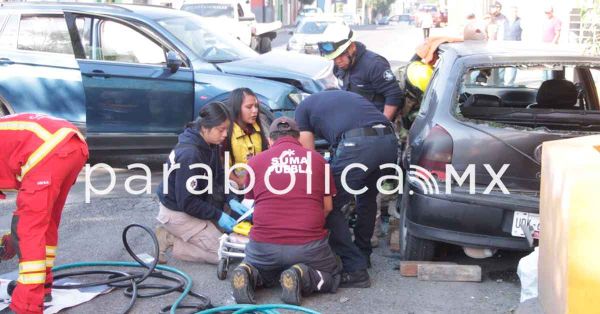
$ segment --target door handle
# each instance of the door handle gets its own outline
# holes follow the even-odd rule
[[[101,70],[95,69],[94,71],[93,69],[91,73],[84,73],[85,76],[99,78],[106,78],[110,77],[110,75],[105,73],[105,72]]]
[[[14,62],[8,58],[4,57],[3,57],[1,58],[0,59],[0,64],[5,64],[9,65],[14,64]]]

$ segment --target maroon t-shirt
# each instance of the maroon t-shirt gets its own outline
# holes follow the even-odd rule
[[[329,173],[329,191],[326,191],[325,160],[322,156],[315,152],[304,148],[297,139],[287,136],[278,139],[272,147],[250,159],[247,164],[254,170],[256,180],[253,189],[246,194],[246,198],[255,200],[253,219],[253,226],[250,233],[250,237],[253,241],[277,244],[303,244],[325,238],[327,234],[325,227],[325,217],[323,209],[323,196],[336,194],[333,176]],[[284,191],[292,182],[292,173],[295,177],[295,183],[289,191]],[[269,180],[270,188],[264,180],[270,168]],[[306,184],[311,176],[310,191]],[[247,176],[245,184],[249,184],[249,176]],[[281,195],[275,194],[280,191]]]

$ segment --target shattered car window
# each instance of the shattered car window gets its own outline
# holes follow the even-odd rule
[[[460,86],[457,101],[456,114],[465,118],[522,126],[569,130],[585,130],[600,129],[600,108],[597,90],[600,85],[600,73],[599,69],[586,64],[517,64],[512,66],[473,67],[464,72]]]

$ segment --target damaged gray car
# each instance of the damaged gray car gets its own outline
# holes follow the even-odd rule
[[[481,258],[492,256],[497,249],[520,250],[531,250],[531,240],[539,231],[539,195],[541,175],[541,146],[543,142],[600,133],[600,105],[598,94],[600,83],[600,58],[585,56],[578,52],[542,45],[531,46],[521,43],[498,43],[464,42],[440,46],[440,58],[417,115],[410,129],[407,144],[402,159],[405,176],[402,198],[399,202],[401,257],[406,260],[432,260],[438,242],[460,245],[469,256]]]

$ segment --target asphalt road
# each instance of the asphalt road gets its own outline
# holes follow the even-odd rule
[[[375,249],[371,273],[373,286],[368,289],[341,289],[335,294],[324,294],[305,299],[303,305],[324,313],[506,313],[518,306],[520,288],[515,268],[522,253],[500,252],[494,257],[484,260],[475,260],[465,257],[460,249],[448,247],[440,259],[465,264],[481,265],[484,276],[482,283],[428,282],[401,277],[397,268],[399,262],[385,245]],[[131,261],[124,249],[121,240],[121,233],[124,227],[132,223],[138,223],[154,227],[157,209],[157,200],[153,193],[162,176],[162,162],[166,156],[151,156],[140,158],[114,156],[110,158],[96,158],[89,161],[92,165],[103,162],[117,168],[115,189],[105,195],[91,195],[90,203],[85,202],[85,170],[80,176],[70,195],[64,210],[60,231],[60,243],[56,264],[100,260]],[[382,54],[394,62],[401,62],[413,53],[408,47],[419,43],[420,30],[391,27],[371,27],[357,30],[359,40],[363,39],[367,46]],[[208,296],[214,305],[233,304],[229,281],[219,281],[216,276],[216,267],[172,260],[168,264],[189,273],[194,280],[194,291]],[[117,313],[126,307],[128,301],[120,291],[116,291],[64,312],[66,313]],[[128,170],[125,166],[137,162],[147,163],[152,171],[151,194],[131,195],[124,188],[125,180],[133,175],[141,175],[143,171]],[[139,300],[132,313],[156,313],[164,306],[174,301],[177,296],[173,294],[165,297]],[[10,228],[11,211],[15,208],[14,195],[0,202],[0,230]],[[133,232],[129,238],[137,253],[150,253],[152,248],[149,239],[139,232]],[[97,171],[89,178],[96,189],[103,189],[111,182],[108,173]],[[259,303],[279,303],[278,289],[259,291],[258,297]],[[11,272],[17,268],[17,260],[0,263],[0,273]],[[146,183],[141,180],[132,180],[133,189],[142,189]],[[285,34],[276,40],[279,50],[285,41]],[[401,48],[395,48],[405,41]]]

